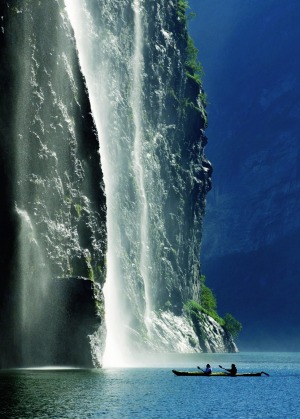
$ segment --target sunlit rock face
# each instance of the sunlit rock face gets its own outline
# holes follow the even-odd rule
[[[204,150],[207,140],[203,131],[206,125],[204,105],[200,97],[201,87],[194,79],[193,69],[186,66],[189,56],[186,22],[177,2],[126,0],[119,1],[117,9],[114,0],[103,3],[96,1],[69,1],[65,2],[74,29],[81,67],[87,81],[92,110],[99,135],[108,211],[108,273],[105,288],[110,362],[116,347],[124,348],[131,347],[130,357],[136,348],[161,348],[165,345],[152,329],[158,310],[170,310],[177,315],[181,315],[184,303],[189,299],[200,300],[200,252],[201,234],[206,194],[210,188],[211,164],[205,159]],[[115,361],[124,355],[124,350],[120,350]]]
[[[202,313],[198,322],[195,327],[200,347],[203,352],[213,353],[218,352],[231,352],[233,353],[238,352],[238,348],[234,342],[232,336],[221,327],[213,318],[203,313]]]
[[[200,314],[200,318],[194,321],[189,316],[185,315],[177,316],[173,313],[169,311],[161,311],[153,319],[153,332],[156,336],[158,344],[158,350],[162,349],[167,352],[191,353],[196,352],[210,353],[223,352],[238,352],[238,348],[234,342],[231,335],[211,317],[203,313]]]
[[[210,188],[212,167],[204,155],[206,118],[200,85],[195,79],[193,69],[188,67],[189,51],[186,21],[178,2],[131,0],[86,1],[66,0],[32,1],[11,0],[1,3],[1,43],[3,62],[1,68],[1,147],[3,195],[2,223],[8,245],[0,243],[4,254],[1,298],[6,305],[1,316],[1,366],[65,365],[86,366],[100,366],[105,336],[102,286],[106,281],[105,308],[108,338],[113,328],[116,333],[108,352],[117,348],[121,351],[162,350],[170,346],[177,323],[184,325],[183,306],[188,299],[201,300],[200,277],[200,245],[206,194]],[[194,346],[181,332],[182,340],[177,347],[186,349]],[[181,318],[172,325],[168,313]],[[157,322],[163,322],[164,335],[156,328]]]
[[[101,322],[98,309],[102,303],[101,291],[93,291],[95,281],[102,285],[105,277],[104,257],[106,252],[106,212],[97,136],[90,111],[90,107],[83,78],[80,72],[72,31],[62,2],[52,1],[47,2],[13,1],[1,2],[1,100],[1,182],[2,187],[1,224],[1,308],[1,359],[2,366],[24,366],[57,364],[92,365],[90,343],[87,335],[98,329]],[[89,316],[91,325],[84,333],[75,331],[73,319],[77,318],[77,330],[81,329]],[[56,293],[54,284],[58,279],[67,281],[60,287],[61,293]],[[76,294],[73,285],[68,286],[70,277],[78,281]],[[70,306],[69,322],[59,314],[66,311]],[[63,351],[65,356],[56,356]]]
[[[204,230],[202,253],[203,272],[217,294],[221,315],[230,310],[245,325],[240,338],[240,344],[247,348],[300,350],[300,343],[298,330],[300,281],[300,261],[298,256],[300,243],[300,176],[299,167],[300,91],[299,26],[297,21],[300,11],[299,1],[283,2],[279,1],[199,1],[191,0],[190,4],[198,15],[197,22],[191,22],[191,31],[198,47],[205,70],[204,86],[208,96],[209,127],[207,131],[210,140],[208,152],[214,164],[213,188],[209,195]]]
[[[206,117],[203,103],[200,98],[201,87],[192,78],[187,76],[187,72],[194,72],[185,65],[188,58],[188,35],[186,31],[185,24],[179,16],[177,2],[151,1],[144,3],[146,16],[145,21],[145,39],[144,43],[145,53],[145,90],[143,96],[146,126],[145,139],[151,158],[145,161],[146,174],[152,176],[148,188],[149,204],[153,209],[150,214],[150,225],[149,225],[154,288],[153,293],[154,308],[165,308],[170,300],[176,314],[181,313],[183,303],[189,299],[200,300],[199,278],[200,270],[199,256],[206,194],[210,190],[211,174],[212,169],[204,154],[204,148],[208,141],[203,131],[206,126]],[[153,164],[157,166],[153,171]]]

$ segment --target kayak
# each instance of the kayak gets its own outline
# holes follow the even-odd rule
[[[262,371],[263,372],[249,373],[237,373],[236,375],[232,375],[228,373],[222,372],[217,372],[209,374],[209,375],[199,371],[184,371],[172,370],[173,373],[177,376],[205,376],[209,377],[213,376],[222,377],[255,377],[262,376],[263,374],[268,376],[270,375],[266,373]]]

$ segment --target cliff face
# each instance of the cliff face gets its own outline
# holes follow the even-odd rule
[[[101,322],[96,309],[96,293],[99,305],[103,304],[101,294],[92,291],[93,285],[81,282],[85,279],[103,284],[105,276],[104,258],[106,250],[105,202],[97,139],[84,82],[79,67],[71,28],[61,2],[51,1],[46,3],[13,0],[1,3],[1,113],[0,117],[1,141],[1,182],[2,187],[1,224],[1,287],[1,360],[3,366],[65,364],[69,354],[69,364],[92,366],[90,345],[87,335],[94,332]],[[52,292],[59,278],[67,281],[60,287],[61,293]],[[79,331],[90,317],[90,325],[85,332]],[[57,313],[74,311],[74,315],[68,318]],[[70,277],[78,280],[76,293]],[[45,328],[45,320],[51,318],[51,323]],[[77,330],[72,324],[76,316]],[[82,294],[81,299],[77,297],[80,288]],[[65,356],[57,356],[63,349]]]
[[[283,5],[280,1],[253,2],[225,1],[199,2],[191,1],[191,6],[198,14],[198,22],[190,26],[200,52],[200,58],[205,68],[204,86],[209,98],[209,155],[214,164],[213,189],[208,198],[202,250],[203,271],[217,294],[220,311],[231,311],[244,325],[240,347],[270,349],[299,349],[299,340],[297,330],[299,283],[300,266],[298,257],[300,225],[299,208],[300,174],[298,160],[300,149],[298,138],[300,123],[299,111],[300,89],[298,78],[300,67],[298,48],[299,31],[296,19],[300,11],[299,2],[291,1]]]
[[[108,287],[112,286],[117,297],[113,305],[107,298],[105,311],[120,315],[113,322],[123,330],[116,334],[115,347],[119,345],[122,333],[129,333],[137,348],[158,349],[170,347],[176,327],[168,318],[167,313],[186,321],[181,309],[188,299],[201,300],[199,251],[206,194],[210,188],[211,165],[204,156],[206,116],[201,96],[201,87],[194,72],[182,2],[120,0],[117,8],[115,0],[105,2],[72,0],[70,10],[79,10],[79,25],[87,24],[84,40],[92,44],[84,47],[89,66],[84,66],[82,56],[79,68],[80,40],[76,34],[76,46],[66,7],[67,1],[55,0],[40,2],[9,0],[1,3],[1,113],[0,118],[1,140],[1,184],[3,189],[1,252],[3,250],[1,290],[1,366],[72,365],[88,367],[100,364],[105,336],[102,287],[106,278]],[[166,326],[167,346],[159,332]],[[196,345],[199,350],[211,350],[200,342]],[[148,333],[149,317],[155,334]],[[106,277],[106,253],[109,273]]]
[[[206,194],[210,189],[211,165],[206,159],[204,152],[207,141],[204,131],[206,127],[206,113],[200,95],[202,88],[196,81],[194,70],[188,66],[191,56],[185,18],[181,11],[179,2],[166,4],[162,1],[151,1],[144,4],[145,9],[144,58],[145,79],[143,96],[146,151],[154,157],[144,162],[145,174],[149,179],[147,192],[150,204],[153,208],[150,214],[150,226],[149,233],[153,262],[153,293],[154,308],[163,309],[171,302],[173,311],[177,314],[181,313],[183,304],[189,299],[200,300],[200,288],[199,284],[200,266],[199,260],[203,218]],[[153,160],[156,166],[153,171]]]
[[[185,314],[180,316],[174,315],[174,313],[169,311],[161,311],[155,318],[153,322],[153,332],[156,337],[157,347],[155,349],[168,352],[191,353],[195,352],[206,353],[229,352],[234,353],[238,352],[238,348],[234,342],[232,336],[223,329],[213,318],[206,314],[202,313],[198,317],[193,319],[188,315]]]
[[[175,315],[181,315],[184,303],[190,299],[201,300],[199,259],[202,225],[206,194],[210,188],[211,165],[204,156],[206,116],[201,96],[201,87],[192,68],[191,50],[186,27],[183,2],[145,1],[121,0],[116,9],[114,0],[104,3],[85,1],[67,1],[68,11],[75,33],[82,69],[87,81],[92,110],[99,133],[100,148],[103,164],[108,210],[108,274],[105,288],[108,296],[106,303],[107,318],[112,321],[115,334],[107,340],[116,342],[113,347],[120,346],[120,340],[124,339],[124,347],[132,346],[156,347],[163,344],[161,338],[152,333],[152,327],[162,311],[170,310]]]

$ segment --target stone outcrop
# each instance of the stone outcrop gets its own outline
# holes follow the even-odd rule
[[[229,352],[239,352],[234,342],[231,335],[226,332],[213,318],[208,315],[201,313],[197,319],[193,319],[186,314],[178,316],[169,311],[160,311],[153,319],[153,328],[152,332],[156,338],[152,340],[160,343],[157,349],[163,350],[169,352],[187,353],[200,352],[206,353]]]
[[[42,2],[8,0],[0,2],[1,27],[0,38],[1,51],[0,82],[1,101],[0,128],[0,174],[3,197],[0,223],[3,228],[1,269],[0,356],[2,367],[45,364],[86,366],[99,365],[104,337],[104,305],[102,290],[106,275],[107,234],[106,229],[106,200],[100,158],[110,165],[106,194],[113,191],[109,209],[112,229],[118,231],[119,236],[113,236],[114,259],[110,261],[120,297],[121,315],[131,310],[128,323],[123,327],[134,331],[141,341],[145,340],[145,313],[147,280],[153,313],[162,322],[159,328],[166,329],[156,349],[164,347],[166,336],[171,338],[174,331],[170,318],[177,319],[184,348],[196,347],[200,350],[213,350],[213,332],[205,319],[208,337],[199,343],[182,310],[186,300],[201,300],[199,257],[206,195],[210,189],[212,168],[204,153],[207,140],[205,133],[206,117],[202,88],[193,67],[186,18],[180,9],[181,3],[156,0],[141,2],[143,55],[143,63],[133,62],[134,51],[139,47],[138,32],[132,1],[121,0],[117,9],[114,1],[100,2],[81,2],[82,7],[94,7],[87,21],[92,26],[92,18],[96,18],[96,27],[103,31],[95,40],[101,57],[91,54],[94,66],[97,58],[102,65],[96,79],[103,89],[97,97],[104,119],[105,132],[95,133],[96,109],[92,108],[85,81],[82,75],[72,29],[62,0]],[[107,139],[108,153],[99,155],[100,134]],[[222,348],[218,338],[215,348]]]
[[[238,352],[237,346],[234,342],[232,336],[210,316],[203,313],[200,314],[200,318],[196,324],[194,322],[194,326],[198,333],[197,334],[199,341],[200,346],[203,352]]]

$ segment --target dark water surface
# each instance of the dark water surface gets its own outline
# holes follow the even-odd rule
[[[173,355],[156,362],[152,361],[152,368],[87,370],[66,369],[54,370],[48,369],[32,370],[6,370],[0,372],[0,418],[96,418],[104,416],[108,418],[279,418],[300,418],[300,353],[241,353],[239,354],[211,354]],[[215,371],[219,370],[218,365],[229,366],[231,362],[236,363],[240,372],[267,371],[271,377],[177,377],[172,374],[171,368],[193,370],[198,365],[203,366],[208,362],[212,364]]]

